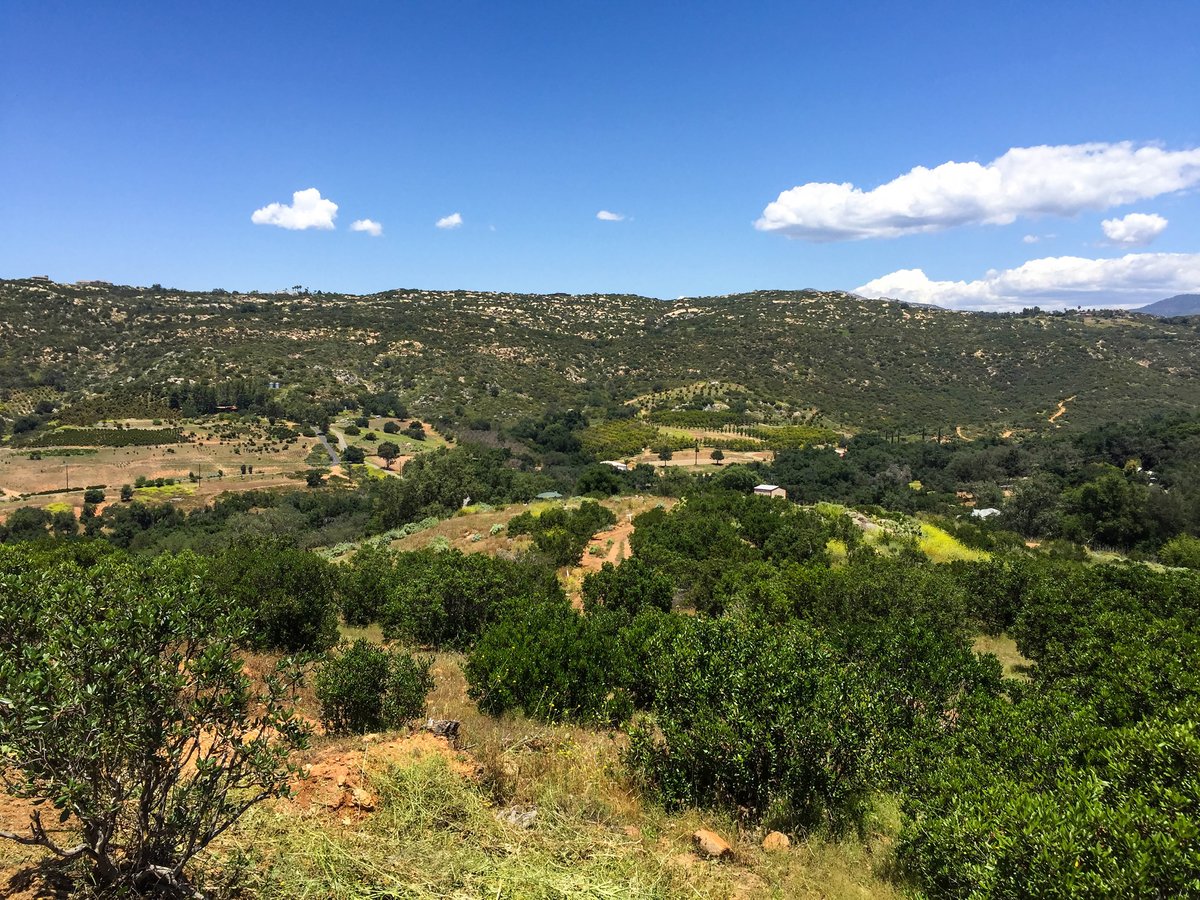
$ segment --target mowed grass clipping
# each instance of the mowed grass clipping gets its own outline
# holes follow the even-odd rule
[[[921,523],[921,536],[918,543],[921,551],[933,562],[972,561],[982,561],[990,558],[990,554],[984,551],[967,547],[943,529],[928,523]]]

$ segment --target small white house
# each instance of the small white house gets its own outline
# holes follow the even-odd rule
[[[624,462],[616,460],[605,460],[601,463],[611,467],[618,472],[625,472],[629,471],[629,466]]]
[[[989,507],[987,508],[979,508],[971,510],[971,516],[975,518],[987,519],[995,515],[999,515],[1001,511],[998,509]]]
[[[786,498],[787,494],[785,489],[776,485],[768,484],[760,484],[753,489],[755,495],[773,497]]]

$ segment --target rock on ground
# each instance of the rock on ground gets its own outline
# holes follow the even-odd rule
[[[763,849],[769,851],[782,851],[788,849],[790,845],[790,840],[787,835],[777,831],[771,831],[764,839],[762,843]]]
[[[693,841],[699,853],[711,858],[724,859],[732,857],[733,851],[729,843],[718,834],[708,829],[700,829],[693,834]]]

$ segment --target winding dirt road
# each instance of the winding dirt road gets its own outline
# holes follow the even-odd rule
[[[1056,420],[1064,415],[1066,411],[1066,404],[1076,399],[1077,394],[1059,401],[1057,410],[1049,416],[1048,421],[1053,424]]]

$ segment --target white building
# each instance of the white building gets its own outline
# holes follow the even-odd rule
[[[787,494],[785,489],[776,485],[768,484],[760,484],[753,489],[755,494],[760,496],[777,497],[786,499]]]

